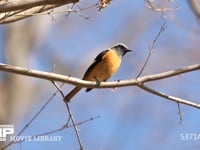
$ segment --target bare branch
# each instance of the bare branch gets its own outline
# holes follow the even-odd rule
[[[53,12],[52,10],[57,7],[71,3],[73,3],[72,7],[70,8],[74,7],[74,4],[80,1],[78,0],[35,0],[31,1],[15,0],[2,1],[0,0],[0,24],[4,24],[14,22],[28,17],[42,15],[51,15],[57,13],[67,13],[67,17],[71,12],[77,13],[76,14],[85,19],[89,19],[89,17],[87,17],[83,16],[80,12],[81,11],[95,7],[99,9],[99,11],[100,11],[106,7],[111,3],[111,0],[100,0],[100,1],[95,3],[95,4],[90,5],[85,8],[81,8],[74,10],[70,9],[59,12]]]
[[[45,103],[39,110],[30,120],[19,132],[17,135],[18,136],[20,136],[31,124],[41,113],[47,105],[51,102],[58,92],[59,91],[54,92],[53,94]],[[16,142],[12,140],[13,141],[11,141],[3,147],[2,146],[1,150],[5,149],[13,144],[17,143]],[[64,84],[60,85],[63,86],[63,85]]]
[[[180,9],[179,7],[172,8],[164,7],[157,8],[152,4],[151,0],[146,0],[146,4],[147,2],[146,7],[146,8],[151,9],[149,10],[160,12],[173,11]]]
[[[34,7],[29,9],[17,11],[13,11],[5,13],[0,14],[0,24],[4,24],[14,22],[28,17],[37,15],[39,13],[55,8],[61,6],[62,4],[58,5],[49,5]]]
[[[66,83],[71,84],[77,86],[91,88],[109,88],[118,87],[131,86],[135,86],[138,84],[153,81],[164,79],[170,77],[175,76],[200,69],[200,64],[193,65],[169,71],[156,74],[148,75],[134,79],[118,81],[106,82],[100,82],[102,83],[98,86],[97,87],[96,82],[91,81],[87,81],[83,80],[73,77],[63,75],[52,73],[34,70],[14,66],[0,63],[0,71],[3,71],[18,74],[26,76],[29,76],[42,79],[53,81],[57,81]]]
[[[149,87],[142,84],[139,84],[141,85],[137,85],[144,90],[149,92],[153,94],[164,98],[175,102],[180,103],[194,107],[200,109],[200,104],[191,102],[187,100],[182,99],[177,97],[171,96],[166,94],[153,89]]]
[[[9,0],[7,1],[0,1],[0,24],[4,24],[14,22],[28,17],[38,15],[38,13],[45,12],[45,11],[53,9],[57,7],[71,3],[75,3],[79,1],[80,0],[35,0],[31,1],[13,0]]]
[[[31,139],[32,139],[36,137],[41,136],[47,135],[59,132],[69,128],[73,127],[73,125],[70,125],[68,126],[65,125],[60,128],[56,129],[46,132],[38,134],[31,136],[30,140]],[[77,124],[76,122],[76,126],[82,125],[86,123],[94,120],[100,118],[100,116],[95,116],[97,117],[92,117],[86,120],[78,122]],[[10,144],[8,144],[1,148],[1,150],[3,150],[14,144],[25,142],[25,140],[17,140],[19,141],[14,141]]]
[[[140,77],[143,72],[145,68],[146,67],[151,55],[153,51],[153,49],[158,39],[162,32],[164,32],[167,27],[166,23],[164,22],[159,31],[153,42],[152,46],[149,46],[149,52],[144,64],[141,69],[137,76],[138,79],[139,75]]]
[[[23,75],[28,76],[44,79],[52,81],[58,81],[75,85],[76,86],[91,88],[112,88],[116,87],[133,86],[137,86],[151,93],[165,98],[176,102],[188,105],[193,107],[200,108],[200,105],[192,102],[171,96],[169,96],[142,85],[146,82],[154,81],[163,79],[189,72],[193,71],[198,70],[200,69],[200,64],[193,65],[173,70],[161,73],[156,74],[148,75],[134,79],[128,80],[119,81],[107,82],[101,82],[101,84],[97,86],[95,82],[82,80],[77,78],[61,75],[58,74],[45,72],[33,70],[28,69],[4,64],[0,64],[0,70],[2,71],[14,73]]]
[[[80,148],[80,150],[83,150],[83,148],[80,136],[78,130],[76,123],[70,108],[68,103],[67,103],[64,101],[66,105],[69,116],[70,120],[71,119],[73,126],[74,129],[77,137]],[[57,89],[60,93],[62,95],[63,99],[65,98],[64,94],[58,85],[53,81],[52,82],[53,84]],[[64,126],[68,126],[69,121],[66,122],[68,123]]]
[[[13,11],[17,11],[23,9],[21,10],[25,9],[28,9],[39,6],[52,5],[64,4],[75,3],[79,1],[80,0],[2,0],[4,1],[0,1],[0,13],[4,12]]]
[[[191,8],[197,17],[198,18],[200,19],[200,4],[199,0],[189,0],[188,2]]]
[[[183,119],[183,113],[181,111],[180,107],[180,103],[177,102],[178,108],[179,121],[179,125],[183,125],[183,121],[182,123]]]

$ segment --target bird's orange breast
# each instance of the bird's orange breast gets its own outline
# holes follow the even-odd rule
[[[103,55],[101,60],[96,65],[88,74],[84,79],[85,80],[95,81],[96,80],[101,81],[105,81],[109,79],[118,69],[121,63],[121,58],[114,50],[110,50],[108,51]]]

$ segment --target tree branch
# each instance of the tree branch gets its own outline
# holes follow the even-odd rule
[[[69,125],[67,126],[65,125],[61,127],[60,128],[49,131],[35,135],[32,135],[30,138],[32,141],[34,137],[42,136],[51,134],[63,131],[63,130],[74,127],[74,125]],[[23,140],[18,140],[14,141],[14,140],[7,144],[3,146],[0,150],[4,150],[12,145],[19,143],[25,142],[25,139],[21,139]],[[79,126],[94,120],[100,118],[99,114],[98,116],[89,118],[89,119],[81,121],[76,123],[76,126]]]
[[[4,24],[14,22],[28,17],[36,15],[39,13],[47,11],[66,4],[79,2],[79,0],[35,0],[31,1],[25,0],[27,1],[17,0],[10,0],[6,1],[2,0],[4,1],[0,1],[0,24]]]
[[[164,32],[167,27],[166,23],[164,22],[159,31],[157,35],[153,41],[152,45],[150,46],[149,47],[149,52],[143,66],[142,67],[137,76],[137,78],[140,77],[144,70],[147,65],[147,63],[148,63],[153,51],[155,45],[162,32]]]
[[[33,70],[14,66],[0,63],[0,71],[3,71],[18,74],[26,76],[29,76],[42,79],[53,81],[57,81],[70,84],[77,86],[91,88],[108,88],[119,87],[130,86],[134,86],[147,82],[159,80],[175,76],[189,72],[195,71],[200,69],[200,64],[196,64],[194,65],[188,66],[181,68],[156,74],[148,75],[141,77],[128,80],[117,81],[107,82],[101,82],[101,83],[98,87],[96,83],[96,82],[91,81],[87,81],[83,80],[73,77],[57,74],[48,72]]]
[[[69,117],[71,120],[76,134],[80,148],[80,150],[81,150],[85,149],[83,147],[83,145],[81,141],[80,134],[79,134],[75,119],[74,118],[74,117],[68,103],[65,103],[66,105],[69,116]],[[58,85],[53,81],[52,82],[53,84],[62,96],[64,100],[65,96],[64,94]],[[65,126],[68,126],[68,122],[69,124],[68,120]]]
[[[139,87],[148,92],[153,94],[164,98],[178,103],[178,104],[180,103],[194,107],[200,109],[200,104],[188,101],[189,100],[184,100],[184,99],[168,95],[162,92],[157,91],[149,87],[142,84],[137,86],[139,86]]]
[[[48,5],[35,7],[25,10],[16,11],[12,11],[8,13],[4,13],[0,14],[0,24],[5,24],[14,22],[19,20],[24,19],[28,17],[37,15],[39,13],[44,12],[46,11],[60,6],[64,4],[59,4],[57,5]]]
[[[154,6],[151,0],[146,0],[146,4],[147,2],[146,7],[147,8],[153,11],[162,12],[170,11],[174,11],[180,8],[176,7],[178,8],[174,8],[162,7],[157,8]]]
[[[150,88],[146,86],[144,86],[144,83],[163,79],[175,76],[200,69],[200,64],[193,65],[173,70],[156,74],[148,75],[141,77],[136,78],[134,79],[118,81],[107,82],[103,82],[99,85],[96,84],[96,82],[82,80],[74,77],[66,76],[58,74],[28,69],[20,67],[17,67],[0,63],[0,71],[2,71],[9,72],[26,76],[29,76],[37,78],[44,79],[52,81],[60,81],[60,82],[72,84],[76,86],[91,88],[112,88],[116,87],[133,86],[137,86],[151,93],[175,102],[180,103],[194,107],[200,109],[200,105],[196,103],[192,102],[179,98],[167,95],[161,92],[159,92]]]
[[[17,11],[23,9],[28,9],[39,6],[50,5],[64,4],[75,3],[79,1],[80,0],[2,0],[4,1],[0,1],[0,13],[4,12],[13,11]]]
[[[192,10],[195,14],[197,17],[198,18],[200,19],[200,2],[197,0],[189,0],[188,2]]]

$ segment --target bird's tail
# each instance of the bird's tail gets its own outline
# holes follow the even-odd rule
[[[72,99],[70,98],[74,98],[72,97],[82,89],[79,87],[75,87],[72,91],[65,96],[64,101],[67,103]]]

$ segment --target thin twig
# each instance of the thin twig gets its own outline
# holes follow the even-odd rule
[[[43,136],[55,133],[60,132],[64,130],[75,126],[73,125],[67,125],[69,126],[64,125],[60,127],[61,128],[56,129],[46,132],[34,135],[29,138],[29,140],[31,140],[37,137],[42,136]],[[94,120],[100,118],[99,114],[98,116],[92,117],[86,120],[76,123],[76,126],[78,126],[82,125],[86,123]],[[18,143],[22,144],[20,143],[25,142],[25,139],[21,140],[18,140],[13,142],[12,144],[16,144]],[[3,150],[2,148],[1,150]]]
[[[83,150],[83,148],[80,136],[78,130],[77,125],[76,127],[76,123],[70,108],[68,103],[65,103],[66,105],[69,116],[70,117],[75,131],[78,141],[80,148],[80,150]],[[63,99],[65,98],[64,94],[58,85],[53,81],[52,82],[53,84],[57,89],[60,93],[62,95]],[[68,126],[67,124],[66,126]]]
[[[68,11],[66,15],[66,19],[68,19],[71,12],[69,11]],[[75,5],[75,3],[73,3],[71,7],[69,7],[71,8],[66,10],[71,10],[72,10]]]
[[[19,136],[32,124],[30,123],[34,123],[33,122],[41,113],[50,102],[51,102],[58,92],[58,90],[56,90],[52,95],[44,104],[30,120],[19,132],[17,135],[18,136]],[[10,142],[1,148],[1,150],[4,150],[5,149],[14,143],[14,141],[10,141]],[[60,85],[62,86],[65,84]]]
[[[180,107],[180,103],[177,102],[178,109],[179,121],[179,125],[183,125],[183,121],[182,123],[183,119],[183,113],[181,111]]]
[[[151,46],[149,44],[149,52],[144,64],[141,69],[137,76],[137,78],[140,77],[144,70],[147,65],[148,62],[151,56],[156,43],[158,39],[162,32],[164,32],[167,27],[166,23],[164,22],[159,31],[157,35],[153,41],[153,42]]]
[[[156,8],[152,3],[150,0],[146,0],[147,6],[146,4],[146,8],[147,8],[153,11],[162,12],[162,13],[168,11],[174,11],[180,9],[179,7],[172,8],[164,7]]]
[[[171,96],[159,91],[153,89],[149,87],[144,85],[145,84],[140,84],[137,86],[144,90],[155,95],[162,97],[168,100],[170,100],[174,102],[180,103],[191,106],[195,108],[196,108],[200,109],[200,104],[188,101],[177,97]]]
[[[18,143],[20,144],[20,150],[22,150],[22,142]]]

